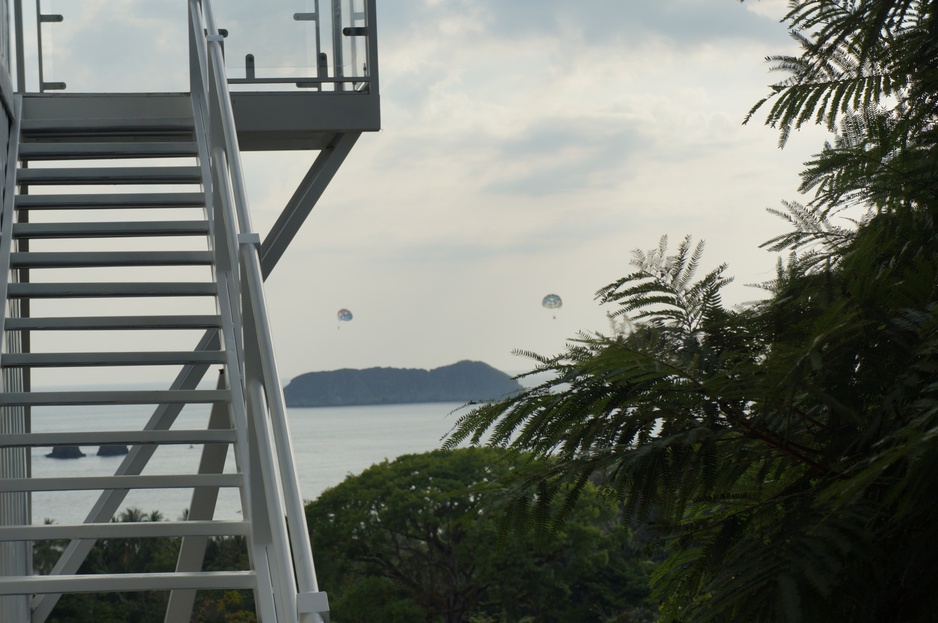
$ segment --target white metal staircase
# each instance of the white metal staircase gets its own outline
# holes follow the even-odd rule
[[[210,366],[238,369],[238,358],[216,338],[203,350],[193,350],[198,333],[188,349],[168,349],[162,345],[180,342],[180,333],[209,330],[233,337],[232,314],[219,314],[217,273],[209,235],[212,225],[206,201],[192,116],[167,119],[104,119],[90,123],[31,118],[29,110],[23,112],[15,185],[22,189],[13,199],[14,221],[9,231],[9,274],[19,277],[6,286],[6,298],[28,313],[6,319],[4,331],[31,335],[29,352],[3,353],[0,363],[4,369],[18,369],[35,378],[40,368],[95,369],[103,382],[90,382],[87,390],[2,393],[0,403],[5,408],[107,404],[162,404],[145,430],[90,430],[78,419],[72,431],[4,436],[3,446],[25,448],[75,444],[128,444],[134,449],[113,476],[8,479],[0,482],[4,493],[80,490],[105,491],[83,525],[0,527],[0,539],[72,539],[72,543],[51,575],[5,579],[4,591],[35,594],[32,620],[43,620],[52,609],[58,594],[69,592],[174,589],[167,620],[189,620],[196,588],[257,589],[258,575],[249,569],[202,573],[201,556],[207,536],[251,535],[249,510],[242,522],[213,521],[214,496],[219,487],[237,487],[248,500],[243,473],[222,473],[229,444],[245,443],[245,434],[232,422],[232,403],[241,400],[228,385],[204,390],[168,382],[159,390],[149,376],[119,391],[94,389],[126,367],[168,368],[189,376]],[[176,573],[75,575],[95,539],[132,536],[188,538]],[[110,522],[128,489],[193,488],[190,521],[117,526]],[[197,444],[204,444],[205,457],[198,473],[141,475],[142,467],[161,444]],[[174,430],[174,415],[191,402],[217,405],[211,428],[204,430]],[[40,339],[47,333],[71,337],[68,353],[55,349],[58,339]],[[153,307],[159,298],[161,314],[132,313]],[[192,554],[192,539],[201,539],[202,548]],[[151,346],[134,348],[133,335]],[[142,272],[159,267],[150,277]]]
[[[165,591],[168,595],[165,622],[190,621],[197,591],[216,589],[252,590],[261,623],[328,621],[328,601],[317,585],[264,300],[263,284],[362,131],[379,130],[373,0],[331,0],[334,68],[327,69],[317,33],[315,76],[227,79],[222,44],[209,0],[188,0],[191,92],[167,94],[73,95],[27,94],[23,86],[10,98],[10,79],[0,63],[0,118],[10,121],[5,157],[0,222],[0,337],[0,623],[46,622],[62,594]],[[251,225],[240,159],[241,139],[255,150],[317,150],[319,155],[263,242]],[[97,541],[132,538],[174,538],[179,546],[175,571],[87,573],[80,569]],[[30,454],[38,448],[128,445],[130,450],[113,474],[89,476],[70,473],[66,465],[55,478],[34,477]],[[189,510],[185,520],[114,523],[130,491],[186,490]],[[32,514],[32,495],[78,491],[95,500],[82,523],[40,524]],[[250,560],[247,567],[205,572],[203,565],[208,538],[244,536]],[[162,448],[184,445],[202,449],[197,466],[154,474],[151,458]],[[33,573],[32,543],[60,539],[68,543],[51,573]],[[221,490],[234,490],[241,504],[241,520],[216,518],[216,501]],[[244,92],[236,101],[227,86],[284,83],[305,88],[305,93]],[[48,410],[75,414],[70,429],[42,433],[41,419]],[[92,427],[80,414],[90,407],[117,410],[107,426]],[[146,425],[130,426],[120,409],[147,407]],[[193,428],[183,414],[200,408],[208,415],[205,427]],[[293,14],[293,19],[321,26],[318,0],[312,13]],[[68,388],[52,389],[51,379],[67,379]],[[62,16],[40,16],[40,24]],[[343,67],[343,54],[355,61]]]

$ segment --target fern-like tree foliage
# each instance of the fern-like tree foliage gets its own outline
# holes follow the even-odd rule
[[[938,33],[934,3],[905,0],[793,1],[787,22],[802,46],[802,56],[774,59],[789,75],[757,109],[769,107],[768,122],[787,131],[818,120],[838,133],[803,173],[804,190],[816,191],[809,204],[788,203],[782,212],[792,228],[764,245],[786,253],[764,301],[733,309],[721,304],[720,291],[729,281],[723,266],[698,278],[702,247],[685,238],[672,253],[665,239],[652,251],[635,253],[632,273],[598,291],[597,298],[622,320],[611,335],[581,334],[557,357],[533,356],[532,378],[548,379],[516,396],[476,407],[458,420],[446,443],[484,443],[507,448],[521,464],[489,495],[517,528],[562,526],[586,483],[594,483],[622,504],[628,517],[651,525],[667,557],[655,580],[663,622],[921,622],[938,620],[938,537],[938,262],[936,120]],[[853,223],[840,217],[852,209]]]
[[[802,191],[817,190],[815,205],[825,213],[856,205],[874,205],[878,210],[895,209],[908,202],[934,203],[938,195],[938,178],[934,174],[938,148],[938,19],[934,0],[792,0],[786,19],[791,34],[800,45],[801,54],[768,57],[774,70],[787,76],[772,86],[770,94],[754,105],[746,120],[764,111],[767,124],[780,130],[780,145],[784,145],[792,131],[812,123],[822,124],[839,135],[810,163],[803,175]]]

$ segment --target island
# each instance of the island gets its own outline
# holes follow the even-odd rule
[[[365,369],[345,369],[330,371],[305,373],[293,379],[283,390],[287,407],[317,407],[441,402],[470,402],[500,399],[522,390],[522,386],[510,376],[482,362],[474,361],[461,361],[454,364],[429,370],[380,367]]]
[[[81,450],[79,446],[54,446],[51,452],[46,455],[47,457],[57,459],[72,459],[84,457],[85,455]]]

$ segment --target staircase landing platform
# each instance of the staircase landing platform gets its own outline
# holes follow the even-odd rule
[[[338,133],[379,131],[380,127],[379,95],[361,92],[293,92],[232,92],[231,97],[240,146],[245,151],[317,150],[327,147]],[[24,96],[23,117],[24,125],[61,121],[77,127],[84,121],[91,123],[101,119],[170,120],[174,118],[191,120],[192,112],[188,93],[56,93],[52,94],[28,94]]]

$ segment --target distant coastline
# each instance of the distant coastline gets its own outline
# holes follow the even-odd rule
[[[510,376],[482,362],[474,361],[461,361],[454,364],[430,370],[393,368],[345,369],[322,372],[309,372],[294,378],[284,389],[287,407],[320,407],[414,403],[483,401],[499,399],[522,390],[522,386]]]

